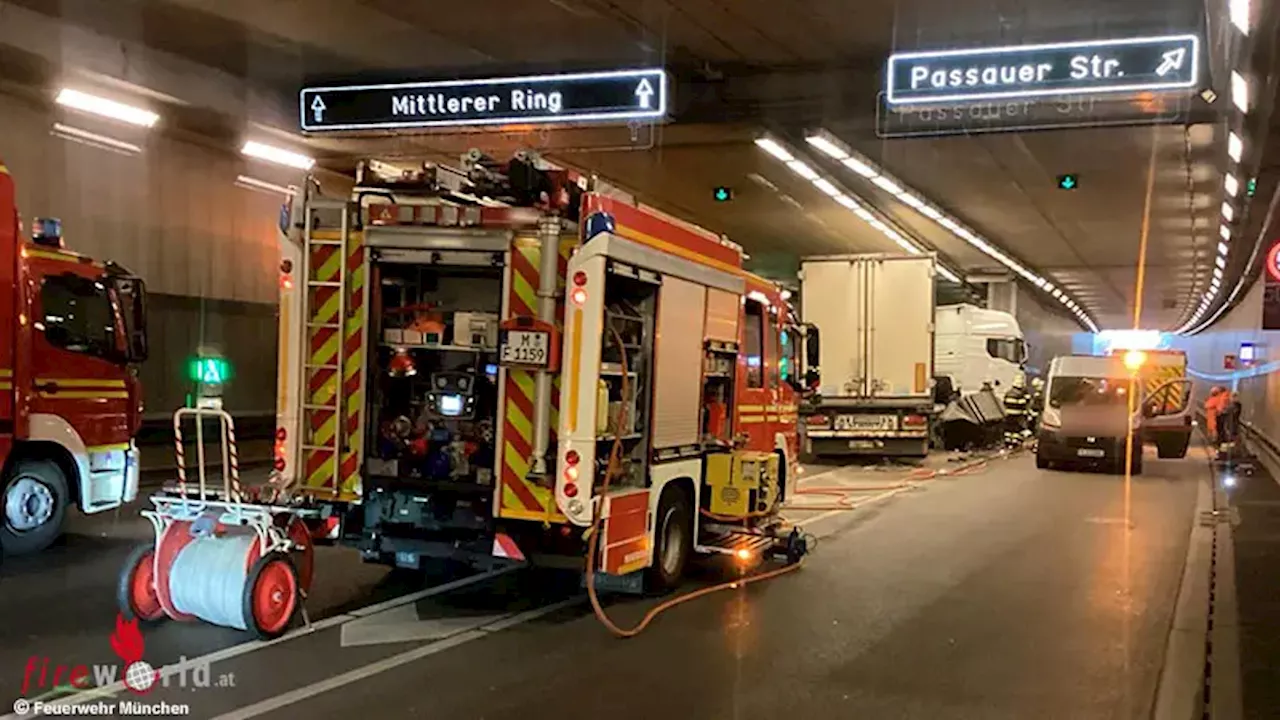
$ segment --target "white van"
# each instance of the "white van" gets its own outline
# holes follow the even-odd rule
[[[1120,357],[1084,356],[1057,356],[1050,363],[1042,413],[1037,435],[1036,465],[1042,469],[1060,466],[1088,464],[1123,472],[1126,452],[1126,437],[1131,430],[1134,434],[1133,452],[1130,469],[1135,476],[1142,472],[1141,411],[1141,395],[1130,402],[1129,392],[1142,393],[1142,384],[1135,381]]]

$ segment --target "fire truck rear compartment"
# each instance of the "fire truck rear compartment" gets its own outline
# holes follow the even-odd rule
[[[361,545],[366,559],[417,568],[423,555],[468,558],[487,550],[495,469],[499,376],[497,361],[498,324],[503,296],[503,255],[477,252],[427,253],[427,263],[402,261],[390,253],[374,259],[371,304],[369,398]]]

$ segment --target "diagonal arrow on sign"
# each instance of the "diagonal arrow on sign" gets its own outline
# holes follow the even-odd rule
[[[1170,71],[1181,69],[1182,65],[1185,60],[1187,52],[1185,48],[1178,48],[1166,52],[1162,54],[1162,61],[1155,71],[1158,76],[1163,77],[1167,75]]]

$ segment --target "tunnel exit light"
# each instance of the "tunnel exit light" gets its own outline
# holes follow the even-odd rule
[[[1057,177],[1057,187],[1062,190],[1074,190],[1078,188],[1079,182],[1078,176],[1074,174],[1064,174]]]

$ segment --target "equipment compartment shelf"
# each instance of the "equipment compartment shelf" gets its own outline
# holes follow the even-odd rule
[[[466,346],[448,345],[435,345],[403,343],[392,343],[384,342],[379,344],[385,348],[398,349],[425,350],[433,350],[445,352],[459,352],[489,354],[498,354],[497,348],[483,348]]]

